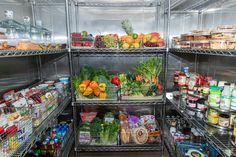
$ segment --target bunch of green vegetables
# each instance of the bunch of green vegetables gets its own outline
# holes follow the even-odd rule
[[[158,93],[158,88],[160,91],[160,84],[158,78],[162,70],[162,59],[160,58],[154,57],[156,58],[151,58],[142,62],[135,68],[135,72],[134,74],[130,73],[126,74],[123,73],[119,75],[119,77],[121,84],[121,93],[122,95],[137,96],[143,95],[144,96],[156,96]]]
[[[113,122],[105,122],[102,124],[102,128],[100,134],[100,136],[101,144],[108,145],[112,144],[116,144],[117,143],[117,139],[119,128],[119,124],[118,120],[113,120]]]

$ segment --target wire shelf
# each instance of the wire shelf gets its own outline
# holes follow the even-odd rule
[[[0,50],[0,58],[7,57],[13,57],[28,56],[44,55],[56,54],[65,53],[68,51],[64,49],[64,50],[62,49],[60,50]]]
[[[79,106],[104,106],[102,105],[111,106],[115,106],[136,105],[163,105],[164,103],[165,102],[161,99],[156,99],[158,100],[142,100],[130,101],[126,101],[108,100],[101,101],[97,100],[76,100],[78,101],[74,102],[74,105]]]
[[[23,143],[21,144],[17,150],[13,153],[12,157],[22,157],[26,155],[26,154],[29,150],[34,144],[36,142],[37,138],[41,136],[47,129],[48,128],[54,124],[54,121],[56,117],[58,117],[61,112],[66,108],[69,103],[71,99],[71,97],[67,96],[63,101],[44,121],[40,124],[40,126],[33,130],[33,132],[29,138]]]
[[[222,156],[227,157],[231,157],[231,155],[236,155],[233,151],[233,146],[230,144],[231,134],[229,131],[223,131],[208,125],[207,124],[203,122],[203,120],[196,117],[187,115],[185,110],[181,103],[181,100],[177,100],[172,97],[171,93],[167,93],[167,100],[176,110],[186,121],[197,129],[201,135],[205,137],[205,138]]]
[[[135,152],[140,151],[161,151],[162,149],[161,145],[157,145],[159,144],[155,145],[143,145],[127,146],[99,146],[83,145],[78,145],[77,149],[76,150],[76,151],[81,152],[123,152],[127,151],[131,152],[131,151]]]
[[[166,51],[166,49],[149,48],[145,49],[146,48],[136,49],[124,49],[100,48],[82,48],[78,49],[72,49],[72,53],[75,55],[86,57],[87,56],[110,56],[114,57],[115,56],[141,56],[141,57],[145,56],[145,57],[149,56],[151,57],[156,56],[160,54],[164,54]]]
[[[170,51],[171,53],[178,54],[193,54],[208,55],[221,56],[225,56],[236,57],[236,50],[225,50],[209,49],[183,49],[171,48]]]
[[[78,2],[77,5],[81,7],[155,7],[159,5],[157,2],[133,2],[117,3],[113,2],[115,3],[106,2],[102,3],[104,2]]]

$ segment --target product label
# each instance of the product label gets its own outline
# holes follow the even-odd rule
[[[186,84],[186,76],[179,76],[178,81],[178,85],[182,86]]]
[[[80,143],[89,143],[91,138],[90,136],[90,132],[82,131],[80,131],[79,138]]]

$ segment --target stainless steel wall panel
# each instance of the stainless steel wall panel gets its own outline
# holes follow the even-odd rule
[[[16,88],[22,86],[24,86],[30,84],[39,78],[38,73],[36,58],[34,57],[20,57],[18,58],[1,58],[0,61],[0,93],[1,93],[10,89]]]

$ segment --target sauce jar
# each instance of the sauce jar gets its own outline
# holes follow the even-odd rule
[[[187,77],[184,73],[180,73],[178,77],[178,85],[181,86],[185,86],[186,84]]]
[[[197,104],[197,102],[198,98],[190,96],[188,96],[187,101],[187,105],[192,108],[196,108]]]
[[[212,109],[210,109],[207,116],[208,122],[212,124],[217,125],[219,121],[219,113],[216,111]]]
[[[230,121],[230,116],[226,114],[220,114],[219,117],[219,123],[218,121],[219,126],[225,127],[225,128],[229,127]]]
[[[180,93],[182,97],[182,99],[186,99],[187,97],[187,87],[185,86],[181,86],[180,89]]]
[[[175,71],[174,78],[174,83],[175,85],[179,83],[178,82],[180,71]]]

